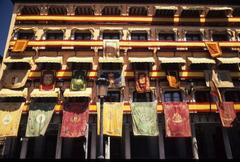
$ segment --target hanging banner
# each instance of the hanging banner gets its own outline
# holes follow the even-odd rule
[[[16,89],[24,87],[26,82],[27,82],[28,76],[30,72],[30,70],[5,70],[3,73],[2,81],[2,85],[6,88],[12,89]]]
[[[15,137],[17,136],[20,122],[22,113],[22,108],[24,104],[25,103],[19,102],[1,102],[0,107],[0,137]]]
[[[63,116],[62,120],[61,137],[78,137],[85,136],[87,128],[87,125],[89,117],[88,102],[83,102],[85,103],[66,103],[63,110]]]
[[[178,82],[176,77],[175,76],[167,75],[167,79],[170,87],[177,88],[179,87],[179,82]]]
[[[105,102],[103,106],[103,134],[111,136],[122,136],[123,115],[123,103],[113,102]],[[98,102],[97,106],[98,128],[98,134],[100,134],[100,105]]]
[[[44,136],[51,119],[54,111],[54,108],[56,104],[55,102],[32,102],[29,107],[29,114],[27,123],[26,136],[27,137],[36,137],[41,135]]]
[[[213,57],[214,58],[222,55],[222,52],[220,46],[219,48],[219,43],[217,42],[205,42],[205,44],[212,58]]]
[[[131,104],[132,115],[133,127],[133,132],[135,136],[141,135],[139,136],[158,136],[159,132],[157,118],[157,103],[155,102],[135,102]]]
[[[119,88],[123,86],[125,86],[125,79],[122,73],[118,72],[107,72],[103,71],[101,74],[101,76],[107,79],[108,79],[109,83],[108,89],[109,88]]]
[[[234,107],[234,103],[232,102],[222,102],[221,105],[222,106],[218,108],[220,116],[221,122],[223,127],[232,127],[232,124],[236,117],[236,113]]]
[[[189,112],[187,103],[181,102],[164,102],[163,105],[165,121],[166,137],[191,137],[191,131],[189,117]]]
[[[12,51],[13,52],[24,52],[27,47],[28,43],[28,40],[17,40],[14,45]]]
[[[104,50],[104,57],[119,57],[119,40],[104,40],[104,48],[103,46]]]
[[[139,73],[136,72],[135,76],[136,86],[136,90],[138,93],[142,93],[149,92],[150,90],[150,83],[149,76],[147,75],[148,74],[143,72]]]
[[[86,90],[86,72],[81,70],[77,70],[73,71],[73,76],[71,80],[70,89],[72,91],[82,91]]]
[[[42,72],[41,79],[40,90],[43,91],[51,91],[55,89],[55,71],[49,70],[43,70]]]
[[[209,88],[209,85],[210,87],[209,82],[211,79],[215,84],[217,87],[221,88],[234,87],[231,76],[230,75],[230,71],[224,70],[207,70],[205,71],[204,72],[205,76],[206,84]]]

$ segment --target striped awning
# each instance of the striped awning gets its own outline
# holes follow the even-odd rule
[[[13,58],[9,57],[5,59],[4,62],[5,63],[29,63],[31,66],[33,64],[33,60],[32,57],[28,57],[18,58]]]
[[[93,58],[91,57],[69,57],[67,60],[68,63],[92,63],[93,62]]]
[[[35,63],[57,63],[62,64],[63,60],[62,57],[37,57],[39,58],[35,59]]]
[[[129,61],[132,63],[139,63],[143,62],[144,64],[144,62],[149,63],[154,63],[155,61],[153,57],[129,57]]]
[[[240,63],[240,58],[239,57],[235,57],[229,58],[218,57],[217,60],[222,64],[236,64]]]
[[[100,57],[99,59],[99,63],[123,63],[123,58],[121,57],[117,58],[111,57],[105,57],[107,58]]]
[[[188,59],[191,63],[192,64],[215,64],[216,63],[214,59],[208,58],[200,58],[192,57],[188,57]]]
[[[55,90],[53,91],[40,91],[39,89],[35,89],[31,92],[30,97],[36,98],[37,97],[58,97],[60,93],[60,89],[59,88],[55,88]]]
[[[91,97],[92,93],[92,88],[86,88],[86,90],[84,91],[70,91],[70,89],[66,89],[64,92],[63,96],[66,97]]]
[[[6,89],[4,88],[0,90],[0,97],[22,97],[26,98],[27,96],[27,88],[25,88],[22,90],[16,90]]]
[[[159,61],[162,63],[186,63],[186,61],[181,57],[158,57]]]

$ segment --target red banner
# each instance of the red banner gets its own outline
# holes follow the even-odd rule
[[[189,112],[187,103],[179,102],[166,102],[164,103],[163,104],[165,120],[166,136],[167,137],[191,137],[191,131],[189,117]]]
[[[41,82],[40,86],[40,90],[46,91],[50,91],[55,89],[55,71],[49,70],[44,70],[43,72],[42,70]]]
[[[87,102],[85,103],[67,103],[64,108],[63,113],[62,125],[61,132],[61,137],[78,137],[85,136],[88,121],[89,115],[88,104]]]
[[[149,92],[150,90],[150,83],[149,78],[147,74],[143,72],[144,73],[137,73],[135,74],[136,76],[135,75],[136,79],[135,77],[136,83],[136,90],[138,93],[142,93]]]
[[[236,117],[236,113],[234,109],[234,103],[232,102],[222,102],[221,105],[220,109],[219,107],[219,112],[223,128],[224,127],[232,127],[232,123],[235,119]]]

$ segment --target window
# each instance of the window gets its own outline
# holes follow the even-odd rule
[[[106,99],[106,102],[120,102],[121,100],[120,91],[108,91]]]
[[[162,70],[181,70],[181,64],[177,63],[162,63],[161,66]]]
[[[38,70],[60,70],[61,68],[61,64],[57,63],[41,63],[40,65],[39,63]]]
[[[164,101],[167,102],[182,101],[182,96],[180,91],[167,91],[165,92],[164,93]]]
[[[212,34],[212,37],[213,41],[229,41],[229,36],[226,32],[226,34]]]
[[[211,98],[210,91],[195,91],[194,95],[195,97],[195,102],[211,102],[212,99]]]
[[[201,41],[202,39],[201,34],[186,34],[186,40],[189,41]]]
[[[108,6],[104,7],[104,9],[102,11],[102,15],[120,15],[121,14],[121,10],[116,6]]]
[[[63,138],[62,153],[62,158],[66,158],[68,159],[72,158],[77,159],[84,159],[85,157],[84,144],[85,146],[86,141],[85,137],[82,137],[78,138]]]
[[[199,71],[206,70],[210,70],[212,65],[213,64],[191,64],[190,66],[190,70],[201,70]]]
[[[133,102],[152,102],[153,98],[152,100],[152,93],[151,92],[143,93],[137,93],[136,90],[133,94]]]
[[[103,39],[120,39],[120,33],[118,32],[116,33],[103,33]]]
[[[147,16],[147,12],[148,12],[146,8],[144,7],[131,7],[129,10],[129,16]]]
[[[175,39],[175,34],[173,33],[159,33],[158,35],[158,39],[161,41],[174,41]]]
[[[94,15],[94,11],[91,6],[82,6],[80,7],[76,7],[75,14],[76,15]]]
[[[91,70],[92,68],[92,63],[71,63],[71,69],[74,70],[80,69],[85,70]]]
[[[77,102],[81,102],[79,103],[84,102],[89,102],[89,98],[87,97],[68,97],[70,98],[66,98],[66,102],[73,102],[71,103]]]
[[[152,63],[146,63],[142,62],[144,63],[132,63],[133,70],[137,71],[139,70],[142,71],[140,70],[145,71],[147,70],[147,71],[151,70],[152,65],[150,64]]]
[[[131,40],[148,40],[148,34],[146,33],[131,33]]]
[[[218,67],[219,70],[224,70],[235,71],[239,71],[239,67],[238,64],[220,64]]]
[[[121,70],[122,66],[122,64],[118,63],[101,63],[101,69],[104,70]]]
[[[63,40],[63,33],[61,32],[47,32],[46,35],[46,40]]]
[[[79,32],[75,32],[74,36],[74,40],[91,40],[91,33],[86,32],[86,33],[81,32],[83,33]]]
[[[48,15],[67,15],[67,9],[65,7],[57,6],[51,6],[53,7],[49,7],[48,11]]]
[[[21,15],[40,15],[40,9],[36,6],[24,6],[21,10]]]
[[[31,67],[29,63],[9,63],[11,64],[7,64],[8,69],[14,70],[18,70],[20,69],[24,70],[32,68]]]
[[[21,97],[1,97],[0,100],[0,102],[24,102],[27,100],[25,98]]]
[[[234,91],[226,91],[224,94],[225,100],[228,101],[236,102],[240,102],[240,94],[239,96],[240,92],[240,91],[236,90]]]
[[[33,40],[34,38],[34,32],[18,32],[17,35],[17,39],[22,39]]]

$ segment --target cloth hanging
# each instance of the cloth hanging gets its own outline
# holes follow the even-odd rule
[[[134,102],[131,104],[133,127],[133,132],[135,136],[139,136],[137,135],[144,136],[158,136],[159,132],[157,118],[157,103],[155,102]]]
[[[55,75],[56,77],[55,71],[51,70],[43,70],[42,72],[41,79],[40,90],[43,91],[51,91],[55,89]]]
[[[191,131],[189,117],[189,112],[187,103],[181,102],[164,102],[163,104],[165,121],[166,135],[166,137],[191,137]]]
[[[54,111],[54,108],[56,104],[55,102],[32,102],[30,103],[28,120],[27,122],[26,137],[36,137],[41,135],[44,136],[51,119]]]
[[[222,106],[218,108],[221,121],[223,127],[232,127],[232,123],[236,118],[236,113],[234,107],[234,103],[232,102],[222,102],[221,105]]]
[[[75,70],[73,73],[73,76],[71,80],[70,89],[72,91],[82,91],[86,90],[86,72],[84,71],[79,70]]]
[[[103,134],[111,136],[122,136],[123,115],[123,103],[111,102],[105,102],[103,106]],[[100,134],[100,105],[98,102],[97,106],[98,128],[98,134]]]
[[[88,102],[83,102],[85,103],[66,103],[63,110],[62,126],[61,129],[61,137],[78,137],[85,136],[89,117]]]
[[[135,75],[136,86],[136,90],[138,93],[142,93],[149,92],[150,90],[150,84],[149,75],[148,77],[147,73],[141,72],[140,73],[136,72]]]
[[[30,70],[5,70],[3,73],[2,81],[3,87],[11,89],[16,89],[24,87],[27,81],[29,73],[30,73]]]
[[[123,86],[125,86],[125,79],[122,72],[121,73],[117,72],[103,72],[101,76],[105,78],[109,81],[109,85],[108,88],[119,88]]]
[[[22,113],[22,108],[24,104],[25,103],[19,102],[1,102],[0,107],[0,137],[10,137],[17,136],[20,122]]]
[[[14,45],[12,51],[13,52],[24,52],[27,47],[28,43],[28,40],[17,40]]]
[[[211,57],[216,58],[214,57],[218,57],[222,55],[222,51],[220,47],[219,48],[219,43],[217,42],[205,42],[205,46],[206,46],[209,52]]]
[[[175,76],[170,74],[170,72],[167,72],[167,79],[170,87],[175,88],[179,88],[180,84],[178,80],[176,74]]]
[[[107,57],[119,57],[119,40],[104,40],[104,48],[103,46],[104,50],[104,56]]]

